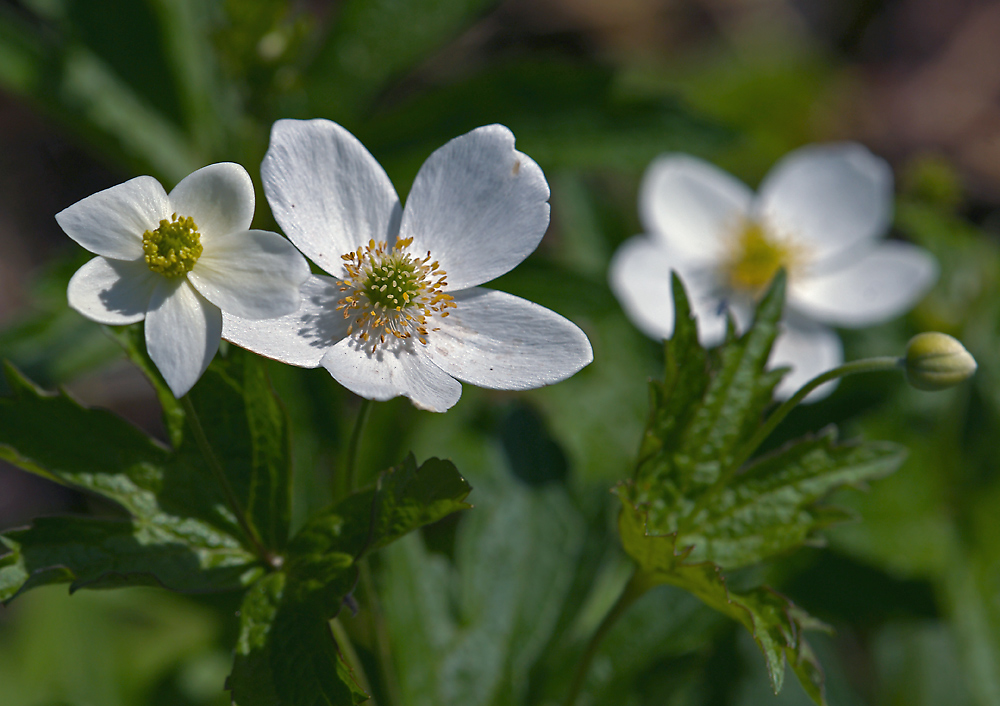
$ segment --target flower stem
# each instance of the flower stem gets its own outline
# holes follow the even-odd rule
[[[343,624],[338,616],[329,623],[337,646],[345,660],[355,673],[358,683],[364,691],[372,696],[367,703],[371,706],[376,706],[375,697],[363,665]]]
[[[643,595],[653,584],[646,580],[640,572],[636,570],[615,603],[606,615],[590,639],[578,663],[574,677],[563,704],[567,706],[574,706],[583,687],[592,662],[601,643],[612,627],[634,602]]]
[[[362,593],[368,609],[372,633],[374,638],[376,651],[385,694],[390,704],[397,705],[402,704],[400,687],[395,675],[388,628],[377,593],[371,571],[370,559],[366,557],[359,563],[360,580]]]
[[[780,405],[757,431],[740,449],[730,467],[731,473],[735,473],[750,457],[763,442],[795,407],[811,392],[824,383],[852,374],[900,369],[905,365],[905,359],[891,356],[883,356],[849,362],[819,375],[808,382],[791,397]]]
[[[237,497],[209,443],[197,413],[189,397],[185,395],[180,400],[185,412],[190,427],[203,457],[213,473],[231,510],[247,539],[253,546],[256,553],[269,567],[277,569],[280,565],[280,559],[266,549],[254,528],[249,524],[245,510]]]
[[[349,495],[357,488],[357,465],[361,440],[372,406],[372,401],[368,399],[362,399],[349,441],[343,477],[340,483],[340,498]]]

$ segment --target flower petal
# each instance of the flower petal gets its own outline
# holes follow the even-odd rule
[[[153,177],[141,176],[87,197],[58,213],[55,217],[60,226],[72,239],[93,253],[118,260],[134,260],[143,257],[142,240],[144,232],[157,228],[161,219],[168,218],[171,213],[169,199],[164,189]]]
[[[356,137],[336,123],[321,119],[307,121],[284,119],[276,122],[272,128],[270,145],[261,166],[265,194],[275,218],[291,241],[308,257],[330,274],[339,275],[343,272],[341,256],[372,240],[393,242],[398,229],[401,210],[398,197],[385,171]]]
[[[430,411],[444,412],[457,402],[461,394],[461,384],[432,363],[419,349],[408,348],[398,351],[377,351],[373,354],[352,337],[346,337],[332,347],[320,362],[339,383],[359,396],[375,400],[385,400],[401,395],[410,398],[416,407]]]
[[[667,154],[656,159],[647,169],[640,188],[639,203],[640,217],[648,233],[666,241],[674,249],[692,258],[715,261],[723,256],[727,240],[738,228],[750,209],[754,193],[745,184],[713,165],[695,157],[681,154]]]
[[[513,390],[531,389],[561,381],[573,375],[593,360],[593,351],[587,336],[573,323],[544,307],[503,292],[478,287],[455,293],[456,307],[447,318],[434,320],[440,330],[431,332],[425,351],[437,366],[457,379],[486,388]]]
[[[299,287],[309,276],[309,266],[305,259],[290,242],[278,234],[266,231],[252,230],[220,236],[205,243],[203,253],[188,276],[189,282],[206,298],[226,313],[249,319],[267,319],[292,313],[298,308],[300,301]]]
[[[637,236],[626,241],[616,252],[611,262],[609,274],[611,287],[630,320],[649,337],[658,340],[668,338],[673,334],[674,320],[674,305],[671,281],[671,271],[677,272],[687,291],[692,310],[698,321],[699,340],[706,346],[716,345],[724,339],[727,323],[727,302],[724,291],[718,285],[714,270],[685,257],[662,242],[646,236]]]
[[[69,305],[89,319],[108,325],[125,325],[144,320],[154,287],[161,278],[150,271],[143,260],[130,261],[110,260],[100,256],[92,259],[78,270],[70,280],[67,292]]]
[[[809,317],[831,325],[845,327],[862,327],[888,320],[907,311],[924,295],[937,279],[939,266],[933,256],[920,247],[898,242],[886,242],[848,266],[821,276],[804,277],[793,282],[789,290],[789,306]]]
[[[512,269],[534,251],[549,225],[549,189],[542,171],[534,161],[514,149],[514,135],[502,125],[489,125],[474,130],[450,141],[430,155],[419,171],[407,200],[400,229],[400,238],[413,237],[412,251],[420,255],[428,251],[448,274],[448,290],[456,291],[486,282]]]
[[[775,233],[806,245],[809,254],[817,261],[848,251],[851,247],[882,235],[890,226],[893,201],[893,176],[888,164],[858,143],[807,146],[793,152],[781,160],[766,177],[758,193],[756,213]]]
[[[218,349],[222,325],[222,315],[220,310],[197,293],[185,278],[161,279],[153,292],[145,326],[145,334],[148,353],[175,396],[179,398],[188,392],[208,366]]]
[[[340,311],[335,308],[342,296],[338,281],[332,278],[312,275],[303,283],[300,290],[301,304],[294,313],[277,318],[264,320],[249,320],[227,314],[223,316],[222,338],[260,355],[293,365],[310,368],[318,367],[325,353],[346,334],[348,322]]]
[[[824,326],[787,316],[782,323],[768,362],[768,368],[790,366],[790,370],[775,389],[775,397],[780,400],[788,399],[807,382],[818,375],[843,363],[843,351],[841,341],[835,332]],[[838,381],[831,381],[820,386],[805,398],[805,402],[815,402],[828,396],[837,387]]]
[[[253,184],[249,175],[241,165],[227,162],[209,165],[193,172],[178,183],[169,195],[172,213],[192,218],[202,237],[203,246],[213,238],[249,229],[254,215],[255,199]]]

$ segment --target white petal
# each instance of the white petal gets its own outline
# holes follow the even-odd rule
[[[203,246],[213,238],[249,229],[254,215],[255,201],[254,189],[250,176],[242,166],[229,162],[210,165],[195,171],[179,182],[169,194],[172,213],[192,218],[202,237]]]
[[[808,254],[819,260],[845,252],[853,246],[883,235],[890,225],[893,203],[893,177],[888,164],[859,144],[843,143],[839,144],[808,146],[790,153],[773,168],[760,187],[756,209],[763,222],[779,236],[802,242],[808,249]]]
[[[69,305],[89,319],[108,325],[125,325],[144,320],[154,287],[161,278],[150,271],[143,260],[132,261],[110,260],[103,257],[95,257],[79,269],[70,280],[67,295]]]
[[[61,228],[75,241],[93,253],[118,260],[135,260],[143,256],[142,239],[144,232],[158,227],[159,221],[171,215],[169,199],[161,185],[153,177],[141,176],[87,197],[58,213],[55,217]]]
[[[790,370],[775,389],[775,397],[780,400],[788,399],[807,382],[820,374],[838,366],[843,363],[843,351],[841,341],[835,332],[828,328],[806,321],[798,321],[793,318],[786,318],[782,324],[768,363],[769,368],[791,366]],[[805,398],[805,402],[815,402],[831,394],[838,384],[836,380],[820,386]]]
[[[487,388],[513,390],[531,389],[560,381],[573,375],[593,360],[593,352],[587,336],[573,323],[544,307],[503,292],[479,288],[473,288],[455,294],[456,307],[447,318],[434,320],[440,330],[432,332],[425,350],[433,362],[448,374],[460,380]]]
[[[307,256],[328,272],[338,276],[343,272],[341,256],[372,240],[393,242],[398,229],[401,210],[398,197],[384,170],[357,138],[336,123],[321,118],[307,121],[284,119],[276,122],[272,128],[270,145],[261,167],[265,193],[275,218],[291,241]]]
[[[191,283],[202,295],[226,313],[249,319],[267,319],[292,313],[298,308],[300,300],[299,287],[309,276],[309,266],[305,259],[290,242],[278,234],[266,231],[252,230],[228,234],[205,243],[203,253],[188,276]]]
[[[443,413],[457,402],[461,394],[461,384],[436,366],[417,348],[408,348],[397,352],[377,351],[372,355],[365,346],[360,346],[352,336],[341,340],[328,351],[321,363],[339,383],[359,396],[375,400],[385,400],[398,396],[407,396],[418,408]]]
[[[726,242],[738,230],[750,208],[754,193],[745,184],[713,165],[695,157],[681,154],[667,154],[656,159],[647,169],[640,189],[639,202],[640,216],[648,233],[665,240],[672,248],[693,258],[717,260],[723,255]]]
[[[310,368],[318,367],[322,358],[329,349],[346,334],[348,322],[335,307],[343,295],[339,290],[338,281],[331,278],[313,275],[309,277],[301,287],[301,304],[294,313],[277,318],[264,320],[249,320],[225,314],[223,318],[222,338],[260,355],[293,365]]]
[[[926,251],[916,246],[898,242],[886,242],[848,266],[821,276],[804,277],[797,281],[793,281],[789,291],[789,306],[809,317],[831,325],[845,327],[861,327],[885,321],[903,313],[915,305],[938,278],[938,266],[936,260]]]
[[[506,128],[498,124],[478,128],[449,142],[431,154],[419,171],[407,200],[400,229],[400,238],[413,237],[412,251],[421,256],[428,251],[447,273],[449,290],[457,291],[486,282],[512,269],[534,251],[549,225],[549,189],[542,171],[534,161],[514,149],[514,135]]]
[[[145,326],[145,334],[148,353],[175,396],[179,398],[188,392],[208,366],[218,349],[222,325],[222,315],[220,310],[197,293],[185,278],[161,279],[153,292]]]
[[[697,319],[699,339],[706,346],[716,345],[724,339],[727,322],[727,299],[725,293],[718,284],[715,270],[696,261],[687,259],[663,243],[646,236],[637,236],[626,241],[615,253],[609,271],[610,285],[626,313],[636,326],[653,339],[664,339],[672,336],[674,323],[674,306],[671,284],[671,271],[677,272],[687,291],[692,310]]]

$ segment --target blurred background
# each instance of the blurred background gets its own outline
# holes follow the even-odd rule
[[[873,329],[843,333],[848,358],[899,353],[912,333],[936,328],[961,338],[981,365],[974,382],[937,396],[915,392],[891,376],[846,380],[831,398],[797,411],[772,444],[835,421],[844,435],[904,442],[912,455],[896,476],[834,498],[862,519],[827,531],[828,543],[732,578],[750,584],[766,580],[836,629],[816,639],[834,705],[1000,705],[1000,488],[994,442],[1000,435],[1000,3],[978,0],[0,0],[0,353],[44,387],[65,386],[82,401],[116,410],[152,434],[162,436],[154,392],[101,329],[65,306],[67,280],[90,256],[61,232],[52,216],[82,197],[140,174],[153,174],[168,188],[195,168],[226,159],[244,164],[257,182],[257,227],[276,229],[259,185],[259,166],[274,119],[333,118],[356,134],[386,168],[402,197],[429,152],[478,124],[505,123],[545,171],[552,188],[552,225],[537,254],[492,285],[548,306],[583,326],[594,343],[595,363],[567,383],[522,395],[465,388],[462,401],[447,415],[420,414],[403,399],[376,406],[363,464],[370,475],[398,461],[406,451],[452,457],[473,486],[475,509],[387,549],[376,567],[398,678],[376,695],[381,704],[558,704],[584,642],[629,574],[614,534],[615,502],[606,491],[629,474],[647,410],[646,381],[662,368],[660,347],[633,329],[606,286],[606,264],[619,243],[640,231],[636,191],[645,166],[664,150],[702,155],[755,186],[777,158],[806,142],[857,139],[891,162],[897,178],[894,234],[931,250],[943,266],[940,282],[909,316]],[[223,682],[230,665],[239,595],[182,597],[146,589],[66,595],[63,587],[23,595],[0,612],[0,706],[224,705]],[[592,670],[585,697],[588,704],[806,704],[808,700],[790,675],[778,698],[769,690],[763,660],[747,635],[685,594],[663,587],[643,598],[610,635]],[[324,502],[358,404],[324,373],[274,366],[271,375],[296,424],[296,512],[300,518]],[[0,465],[0,529],[56,512],[102,512],[90,499]],[[448,628],[453,650],[427,650],[420,631]],[[370,639],[346,618],[364,660],[374,660]]]

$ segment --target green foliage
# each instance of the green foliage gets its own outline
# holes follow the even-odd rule
[[[0,456],[30,472],[111,500],[127,513],[121,517],[61,517],[37,519],[31,527],[0,534],[6,553],[0,560],[0,600],[7,601],[26,590],[49,583],[70,583],[70,589],[154,585],[188,593],[249,588],[243,601],[236,660],[229,684],[235,704],[312,704],[319,693],[332,704],[354,704],[366,698],[340,654],[329,627],[357,582],[358,562],[368,554],[418,528],[464,508],[470,488],[451,463],[433,458],[418,467],[413,456],[379,476],[374,488],[358,492],[311,518],[290,542],[290,435],[285,412],[271,389],[262,360],[237,348],[214,362],[190,394],[188,407],[169,397],[144,352],[135,329],[115,334],[150,377],[165,403],[165,423],[175,448],[167,447],[109,412],[82,407],[64,393],[44,394],[10,366],[7,377],[15,396],[0,400]]]
[[[358,580],[358,562],[369,553],[414,530],[468,506],[463,501],[471,489],[451,463],[432,458],[418,468],[412,454],[401,465],[382,473],[373,489],[355,493],[328,510],[311,518],[291,543],[282,569],[257,582],[248,592],[243,602],[236,662],[228,685],[237,706],[276,704],[314,704],[319,694],[330,704],[358,703],[367,697],[355,681],[341,655],[327,622],[335,618]]]
[[[665,381],[652,383],[652,408],[634,477],[616,490],[624,505],[618,523],[623,547],[639,566],[629,590],[640,594],[652,586],[665,583],[683,588],[717,610],[739,621],[750,631],[765,657],[774,691],[781,690],[786,658],[815,703],[825,703],[822,671],[803,633],[825,627],[783,596],[765,587],[741,592],[729,590],[723,573],[770,559],[815,540],[815,531],[846,517],[843,511],[820,504],[833,490],[846,485],[857,485],[893,472],[906,456],[900,447],[887,443],[838,445],[834,430],[804,438],[746,464],[761,440],[755,434],[783,370],[765,370],[783,305],[784,277],[779,275],[758,307],[754,325],[738,339],[731,330],[724,346],[710,353],[701,347],[686,295],[678,279],[674,278],[675,332],[665,346]]]

